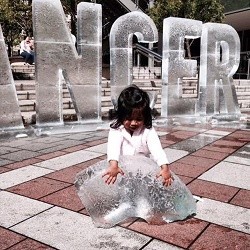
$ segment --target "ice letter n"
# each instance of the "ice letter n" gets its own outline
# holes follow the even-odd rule
[[[180,18],[170,17],[165,19],[164,18],[163,29],[163,47],[162,70],[162,98],[161,100],[162,104],[161,115],[164,117],[178,115],[194,115],[195,111],[196,99],[182,98],[182,79],[185,75],[187,77],[195,76],[197,72],[197,60],[184,59],[185,54],[184,49],[184,44],[185,38],[197,38],[201,36],[202,28],[202,22],[195,20]]]
[[[62,81],[61,77],[62,73],[67,84],[79,122],[83,123],[86,122],[100,120],[101,101],[100,97],[101,89],[101,40],[102,36],[101,29],[101,22],[102,18],[101,5],[92,3],[81,3],[77,6],[78,30],[77,42],[79,55],[78,55],[69,30],[60,0],[33,0],[33,20],[35,40],[36,64],[36,96],[37,125],[43,126],[48,124],[52,125],[63,124],[62,109]]]

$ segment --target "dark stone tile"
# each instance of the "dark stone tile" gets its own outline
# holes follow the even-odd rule
[[[204,229],[209,223],[193,218],[185,221],[174,222],[172,223],[168,223],[161,225],[150,225],[143,221],[137,221],[128,227],[128,228],[138,232],[157,239],[185,248],[187,248],[198,236]]]
[[[177,162],[175,162],[170,164],[170,169],[175,173],[179,175],[190,177],[192,177],[194,178],[199,176],[209,169],[211,167],[205,167],[201,165],[194,165]]]
[[[11,169],[3,167],[0,167],[0,174],[3,173],[10,171]]]
[[[75,211],[79,211],[84,208],[84,207],[80,199],[77,194],[76,189],[74,186],[75,185],[73,185],[69,187],[59,191],[47,196],[40,199],[42,201],[62,207]]]
[[[200,157],[189,155],[185,157],[184,157],[177,161],[179,163],[188,164],[192,165],[199,166],[203,167],[207,169],[212,167],[221,161],[213,159],[212,159]]]
[[[21,235],[4,228],[0,227],[0,249],[7,249],[12,246],[21,241],[27,238]]]
[[[250,191],[248,190],[240,190],[236,195],[230,202],[232,204],[248,208],[249,210],[250,208]]]
[[[7,154],[1,156],[1,158],[14,161],[22,161],[28,159],[33,158],[37,156],[41,155],[41,153],[29,151],[27,150],[19,150],[21,151],[14,152]]]
[[[237,150],[238,149],[244,145],[246,143],[241,142],[228,140],[222,139],[219,140],[211,144],[211,146],[214,146],[222,148],[232,148]]]
[[[67,152],[57,151],[55,152],[54,152],[46,154],[41,155],[36,157],[37,159],[46,160],[50,159],[60,156],[67,154],[65,153]]]
[[[212,151],[201,149],[191,154],[193,156],[197,156],[207,158],[218,160],[222,160],[228,156],[229,156],[229,153],[220,152]]]
[[[197,179],[188,184],[188,187],[192,193],[198,196],[209,198],[220,201],[224,202],[228,202],[238,191],[239,190],[238,188],[220,184],[212,182]]]
[[[217,225],[211,224],[200,236],[189,249],[195,250],[214,249],[214,250],[219,249],[241,250],[245,250],[250,249],[250,235]]]
[[[12,163],[15,161],[3,159],[0,159],[0,167],[3,166],[7,167],[5,166]]]
[[[16,148],[5,146],[1,146],[0,149],[0,155],[2,155],[14,152],[21,150]]]
[[[27,239],[17,244],[10,248],[8,249],[11,250],[51,250],[56,249],[51,247],[36,241],[31,239]]]
[[[28,197],[36,199],[38,199],[45,196],[55,192],[71,185],[72,184],[62,182],[47,178],[41,177],[36,179],[20,184],[15,186],[8,189],[8,191]]]
[[[205,147],[201,149],[215,152],[221,152],[230,154],[236,151],[238,149],[227,147],[221,147],[214,145],[207,145],[209,146],[205,146]]]
[[[26,160],[15,162],[4,166],[11,169],[15,169],[23,167],[37,163],[42,161],[42,160],[35,158],[31,158]]]

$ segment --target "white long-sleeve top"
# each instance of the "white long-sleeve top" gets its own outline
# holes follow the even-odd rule
[[[31,51],[31,44],[26,42],[24,39],[20,44],[20,53],[21,53],[25,51],[29,53],[31,53],[32,49]]]
[[[110,129],[108,138],[107,155],[107,161],[114,160],[119,161],[119,155],[135,155],[142,154],[146,156],[146,157],[150,157],[150,153],[151,154],[156,163],[160,166],[164,164],[169,164],[169,162],[164,151],[162,147],[158,136],[154,128],[149,129],[145,128],[136,129],[131,137],[130,133],[123,127],[125,126],[121,126],[117,129]]]

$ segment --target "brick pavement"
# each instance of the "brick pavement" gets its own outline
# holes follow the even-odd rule
[[[51,135],[38,137],[32,134],[28,137],[20,138],[0,136],[0,249],[20,250],[49,249],[81,250],[102,249],[142,249],[146,250],[179,249],[236,249],[245,250],[250,249],[250,184],[249,180],[250,172],[250,129],[227,128],[195,125],[194,126],[158,127],[157,129],[163,146],[171,162],[171,168],[188,186],[194,195],[199,196],[197,215],[193,218],[160,226],[150,225],[139,219],[134,218],[110,229],[95,228],[77,195],[73,184],[76,174],[90,165],[105,158],[108,130]]]

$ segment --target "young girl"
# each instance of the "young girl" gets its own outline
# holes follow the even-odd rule
[[[147,93],[133,84],[122,91],[118,99],[115,121],[111,125],[108,140],[107,158],[108,162],[108,167],[106,167],[107,161],[102,161],[90,167],[79,174],[75,183],[78,190],[78,193],[91,217],[96,226],[103,227],[110,227],[131,217],[139,217],[152,224],[160,224],[177,220],[181,220],[196,212],[196,204],[190,192],[185,185],[175,174],[170,171],[167,158],[156,132],[152,125],[152,120],[149,97]]]

